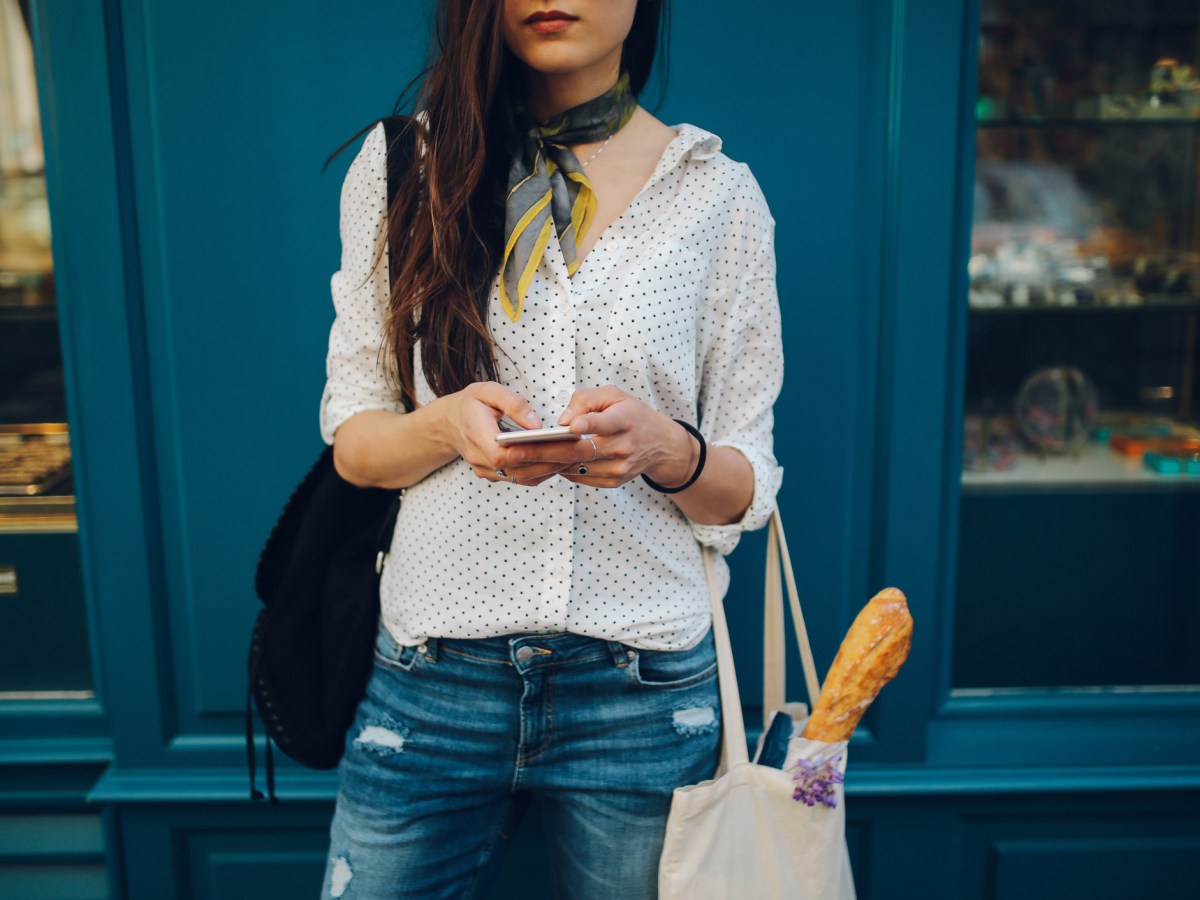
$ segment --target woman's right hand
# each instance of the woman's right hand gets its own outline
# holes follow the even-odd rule
[[[533,486],[552,477],[565,467],[563,463],[520,461],[520,449],[503,447],[495,442],[499,421],[505,414],[524,427],[540,427],[540,420],[523,397],[495,382],[477,382],[460,391],[443,396],[408,413],[369,408],[356,413],[338,427],[334,445],[334,464],[339,474],[350,483],[364,487],[405,488],[414,485],[434,471],[462,456],[478,476],[493,481],[511,481],[514,474],[519,484]]]
[[[562,463],[523,463],[512,460],[512,450],[496,443],[495,436],[500,432],[498,421],[506,415],[524,428],[540,428],[543,424],[527,401],[519,394],[495,382],[477,382],[443,398],[445,406],[443,424],[446,440],[472,467],[476,475],[494,482],[507,481],[527,486],[537,485],[557,474],[565,467]],[[505,476],[501,477],[496,470],[504,471]]]

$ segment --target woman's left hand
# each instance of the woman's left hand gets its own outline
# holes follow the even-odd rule
[[[577,390],[557,423],[569,426],[574,433],[590,436],[579,442],[585,447],[592,441],[596,458],[582,462],[586,474],[580,474],[578,464],[563,470],[558,474],[572,482],[596,487],[615,488],[643,474],[654,481],[667,487],[685,483],[698,463],[699,446],[688,432],[671,419],[616,387],[611,385]]]

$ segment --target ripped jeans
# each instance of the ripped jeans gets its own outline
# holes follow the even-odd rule
[[[399,647],[381,625],[372,676],[347,737],[322,897],[348,900],[484,898],[504,845],[529,797],[536,795],[543,811],[555,896],[575,900],[620,897],[628,900],[655,898],[658,865],[673,788],[712,777],[719,762],[720,714],[712,631],[693,648],[674,652],[635,650],[619,643],[567,633],[514,635],[476,640],[431,639],[419,647]],[[528,896],[550,896],[541,886]]]

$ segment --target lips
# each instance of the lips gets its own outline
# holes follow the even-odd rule
[[[525,19],[525,24],[531,24],[541,21],[563,20],[572,21],[577,20],[578,16],[571,15],[557,10],[535,12]]]
[[[554,10],[536,12],[526,18],[525,23],[535,32],[541,34],[549,34],[559,32],[570,27],[579,17]]]

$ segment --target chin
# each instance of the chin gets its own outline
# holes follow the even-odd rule
[[[524,54],[521,59],[522,64],[534,72],[548,76],[568,77],[583,74],[606,73],[611,63],[605,54],[581,54],[577,48],[563,47],[541,47],[534,53]]]
[[[578,49],[563,45],[547,45],[521,56],[522,61],[529,69],[546,74],[569,74],[573,72],[585,70],[595,65],[600,60],[589,55],[580,54]]]

